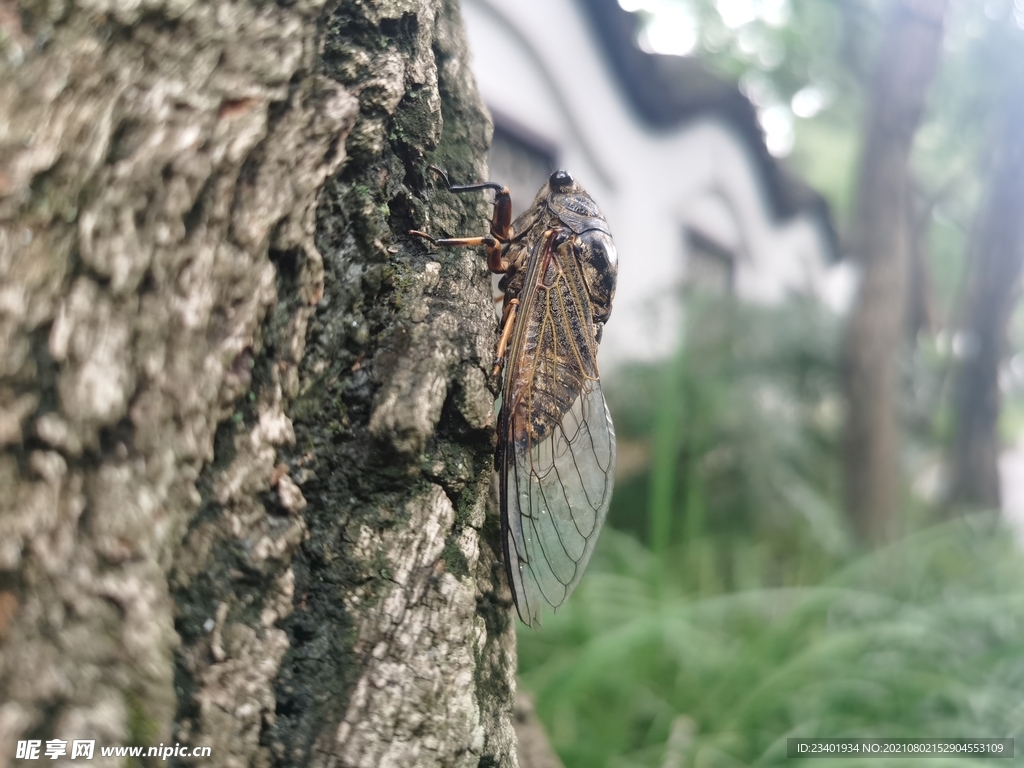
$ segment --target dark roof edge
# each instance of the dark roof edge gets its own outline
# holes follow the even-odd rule
[[[754,106],[740,91],[736,85],[713,74],[704,63],[695,58],[649,54],[639,49],[634,42],[636,20],[634,14],[624,11],[615,0],[574,0],[591,23],[626,100],[643,121],[656,128],[671,130],[697,118],[712,115],[719,117],[734,129],[748,148],[759,173],[774,219],[784,221],[805,212],[818,222],[834,260],[841,258],[839,239],[827,200],[768,152]]]

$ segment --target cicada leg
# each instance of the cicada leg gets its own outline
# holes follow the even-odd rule
[[[497,376],[499,372],[504,359],[506,349],[514,328],[515,319],[519,303],[519,299],[510,299],[504,309],[502,321],[502,332],[496,350],[492,373],[492,376]]]
[[[458,238],[435,238],[424,232],[416,230],[410,230],[408,234],[425,239],[437,246],[444,247],[467,247],[484,246],[488,267],[492,272],[503,273],[508,270],[508,262],[502,255],[500,243],[494,238],[490,236]]]
[[[508,270],[509,264],[502,254],[501,244],[509,242],[512,236],[512,209],[510,193],[507,187],[493,182],[482,182],[464,185],[452,185],[446,173],[438,167],[432,165],[428,167],[440,176],[447,190],[454,193],[464,193],[488,189],[495,190],[494,209],[490,225],[490,236],[478,237],[436,239],[421,231],[412,230],[409,234],[427,239],[433,244],[444,247],[465,247],[484,246],[489,270],[495,273],[504,273]]]

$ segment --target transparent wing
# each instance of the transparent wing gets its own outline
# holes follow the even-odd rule
[[[501,471],[501,501],[506,564],[516,605],[523,622],[532,626],[538,620],[543,603],[556,609],[563,604],[578,584],[595,547],[612,497],[616,451],[614,429],[598,378],[585,381],[578,397],[546,437],[534,443],[529,439],[507,441],[504,446]],[[505,436],[528,434],[527,426],[514,423],[516,419],[530,418],[529,410],[507,413]]]

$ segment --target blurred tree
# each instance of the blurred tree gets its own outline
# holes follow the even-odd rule
[[[483,521],[493,461],[493,396],[486,376],[493,354],[493,312],[484,262],[473,252],[428,253],[405,235],[411,227],[468,232],[485,220],[484,200],[424,202],[426,164],[436,161],[460,180],[483,176],[488,126],[470,74],[456,0],[264,3],[259,0],[39,2],[0,5],[0,620],[0,764],[7,764],[19,739],[96,739],[99,746],[158,744],[209,745],[215,765],[515,765],[512,725],[513,625]]]
[[[1013,67],[1011,63],[1009,76],[999,112],[1000,121],[991,159],[992,170],[989,189],[975,222],[969,256],[969,275],[962,333],[964,342],[954,387],[955,428],[951,472],[951,500],[957,503],[997,508],[1000,504],[998,423],[1000,408],[999,368],[1005,353],[1007,324],[1017,299],[1020,274],[1024,257],[1024,85],[1019,66]]]
[[[848,326],[844,349],[844,382],[848,403],[845,449],[847,510],[861,535],[866,541],[883,541],[896,533],[900,496],[898,403],[898,358],[905,331],[911,231],[910,151],[923,113],[926,95],[939,61],[946,0],[900,0],[892,7],[876,62],[868,103],[857,193],[853,249],[863,271],[859,292]]]
[[[965,270],[968,234],[989,174],[985,170],[993,133],[992,116],[1001,113],[1007,81],[1020,77],[1014,62],[1024,39],[1024,5],[1008,0],[948,0],[942,39],[942,68],[930,90],[929,106],[914,137],[912,155],[913,180],[906,211],[909,229],[905,279],[905,334],[911,345],[926,342],[917,355],[901,357],[908,367],[893,399],[902,405],[912,471],[933,469],[948,444],[950,411],[945,382],[949,362],[947,325],[965,314]],[[758,111],[770,149],[787,160],[827,196],[847,236],[843,238],[845,251],[859,249],[863,234],[854,217],[855,170],[864,103],[873,84],[870,74],[886,21],[883,11],[896,3],[862,0],[822,3],[817,0],[622,0],[620,6],[636,11],[639,17],[637,42],[644,50],[697,56],[720,74],[735,77]]]

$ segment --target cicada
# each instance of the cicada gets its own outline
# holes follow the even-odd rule
[[[453,194],[492,189],[495,193],[489,234],[480,237],[436,238],[418,230],[410,233],[439,246],[483,246],[490,271],[503,275],[499,283],[504,295],[493,374],[502,378],[496,458],[504,562],[515,606],[525,625],[538,623],[543,603],[557,610],[580,582],[606,516],[612,495],[616,454],[614,427],[602,392],[596,356],[603,329],[609,317],[617,278],[617,254],[606,220],[589,194],[564,169],[552,173],[529,208],[513,221],[509,189],[492,181],[453,186],[444,172],[431,166]]]

